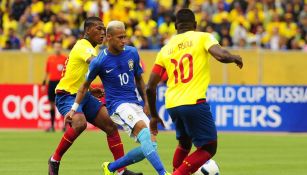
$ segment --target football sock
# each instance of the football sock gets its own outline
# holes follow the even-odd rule
[[[166,172],[164,167],[157,152],[152,144],[149,128],[143,128],[139,133],[137,137],[141,145],[142,151],[144,155],[147,159],[149,161],[159,174],[160,175],[164,175],[165,173]]]
[[[138,147],[130,151],[124,156],[120,158],[115,161],[110,163],[108,167],[111,172],[113,172],[117,169],[124,166],[127,166],[140,161],[144,159],[145,157],[142,150],[141,146]],[[157,143],[156,142],[152,142],[153,146],[156,150],[157,147]]]
[[[144,159],[145,157],[140,146],[130,151],[124,156],[120,158],[115,161],[110,163],[108,167],[111,172],[113,172],[119,168],[130,165],[134,163],[138,162]]]
[[[181,165],[183,161],[188,155],[190,151],[191,150],[187,150],[183,148],[178,145],[175,151],[173,159],[173,171],[174,171]]]
[[[52,158],[57,161],[60,161],[65,152],[67,151],[74,141],[78,136],[78,135],[72,127],[68,127],[68,128],[65,133],[60,142]]]
[[[157,142],[152,141],[152,144],[155,150],[156,150],[156,152],[158,147]]]
[[[200,166],[201,166],[212,157],[208,152],[200,148],[197,149],[197,150],[192,153],[192,154],[187,157],[186,158],[176,171],[172,174],[175,175],[184,175],[191,174],[197,171]]]
[[[109,135],[107,136],[107,140],[109,148],[113,155],[114,159],[115,160],[116,160],[124,156],[124,148],[118,131],[116,131],[113,135]],[[118,170],[118,172],[119,172],[123,171],[125,167],[120,166]],[[117,170],[116,168],[115,170]]]
[[[51,119],[50,117],[51,123],[51,127],[54,128],[55,116],[55,111],[56,110],[52,109],[51,108],[50,113]]]

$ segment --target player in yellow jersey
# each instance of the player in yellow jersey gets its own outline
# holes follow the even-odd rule
[[[215,155],[217,147],[217,132],[209,106],[206,102],[206,92],[210,79],[209,58],[212,56],[219,61],[223,63],[235,63],[240,69],[244,65],[240,56],[231,54],[220,46],[218,42],[211,34],[202,32],[196,32],[196,23],[194,13],[188,9],[180,9],[176,15],[176,27],[177,33],[161,50],[158,54],[148,84],[146,91],[151,115],[151,119],[150,126],[152,134],[157,134],[157,124],[162,121],[158,115],[155,104],[156,100],[156,87],[160,80],[162,75],[166,72],[168,76],[167,85],[167,90],[165,94],[166,103],[165,105],[176,127],[176,137],[179,142],[174,154],[173,163],[174,170],[173,175],[185,175],[194,173],[198,168]],[[192,142],[197,149],[189,155],[192,146]]]
[[[68,150],[75,140],[87,127],[87,122],[89,122],[103,131],[107,134],[108,145],[113,155],[114,159],[117,159],[125,155],[122,142],[116,126],[112,121],[108,114],[106,107],[96,97],[100,98],[103,94],[102,90],[98,88],[90,88],[90,91],[86,93],[86,96],[82,102],[77,107],[74,103],[77,91],[81,85],[85,80],[86,74],[88,71],[89,63],[98,55],[95,47],[103,42],[105,35],[105,28],[100,18],[96,17],[88,17],[84,23],[84,38],[78,41],[77,42],[72,49],[66,62],[66,66],[63,71],[63,76],[56,88],[56,106],[63,117],[70,111],[72,104],[76,113],[73,116],[65,118],[65,123],[69,123],[69,126],[65,132],[54,154],[50,158],[48,162],[49,166],[49,175],[58,175],[60,161],[65,152]],[[143,173],[134,173],[124,168],[118,170],[119,174],[124,175],[133,175],[137,174],[140,175]]]

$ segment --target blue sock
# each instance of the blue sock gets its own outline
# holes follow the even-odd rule
[[[124,156],[113,162],[109,164],[109,170],[113,172],[122,167],[130,165],[138,162],[144,159],[145,157],[142,151],[142,150],[141,146],[138,147],[130,151]],[[157,150],[157,142],[152,142],[152,144],[155,150]]]
[[[130,151],[124,156],[109,164],[108,169],[113,172],[122,167],[127,166],[134,163],[138,162],[144,159],[145,157],[140,146]]]
[[[152,140],[152,144],[155,150],[157,151],[157,146],[158,148],[157,142],[153,142]]]
[[[148,128],[143,128],[139,133],[137,137],[139,141],[141,144],[141,146],[143,153],[147,159],[149,161],[159,174],[160,175],[164,175],[166,171],[161,161],[159,156],[154,147],[152,141],[151,143],[151,138],[150,133]]]

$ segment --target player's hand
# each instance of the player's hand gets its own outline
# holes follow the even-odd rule
[[[160,123],[164,128],[165,126],[162,120],[159,116],[152,116],[150,120],[150,128],[151,134],[156,135],[158,134],[158,123]]]
[[[46,80],[43,80],[41,88],[41,92],[45,93],[46,91]]]
[[[234,61],[237,66],[241,69],[243,66],[242,58],[238,55],[234,55]]]
[[[93,88],[91,89],[90,90],[91,94],[96,97],[98,98],[102,98],[104,95],[104,90],[100,88]]]
[[[72,116],[74,115],[75,111],[71,110],[65,115],[64,120],[64,124],[66,127],[66,124],[70,124],[71,126],[72,120]]]
[[[46,93],[46,86],[44,85],[42,85],[40,89],[42,93]]]

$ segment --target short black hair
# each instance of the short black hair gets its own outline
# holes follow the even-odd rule
[[[85,31],[95,23],[95,22],[99,21],[103,22],[102,21],[99,17],[92,16],[94,17],[89,17],[85,19],[84,26],[84,31]]]
[[[194,23],[195,21],[195,16],[193,12],[191,12],[193,11],[187,8],[182,8],[184,9],[181,9],[177,12],[176,17],[176,23]]]

